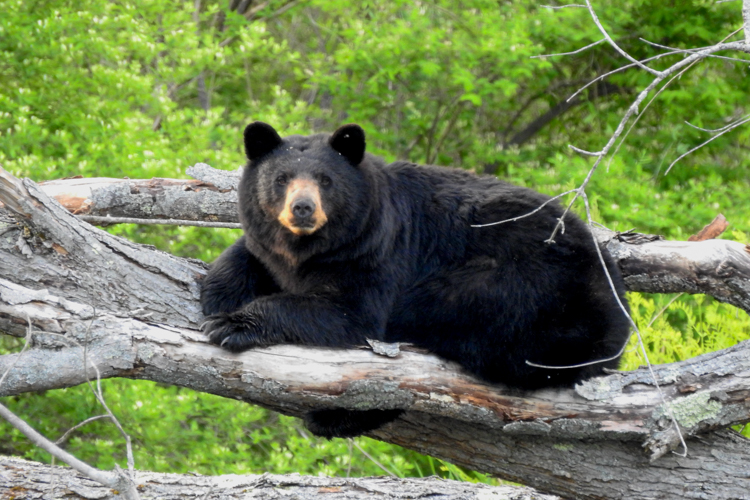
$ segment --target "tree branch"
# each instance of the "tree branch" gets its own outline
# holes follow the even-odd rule
[[[175,219],[214,222],[237,222],[237,187],[239,180],[239,171],[231,172],[213,169],[207,165],[200,163],[186,170],[193,180],[152,178],[148,180],[101,178],[76,178],[51,181],[40,183],[38,187],[75,215],[92,216],[125,217],[147,219]]]
[[[521,145],[528,141],[552,121],[562,115],[570,109],[585,102],[579,95],[571,99],[564,99],[553,106],[547,111],[533,120],[503,145],[506,147],[517,145]],[[593,101],[598,98],[621,92],[621,88],[613,84],[605,82],[599,82],[588,97],[588,101]]]
[[[750,313],[750,246],[727,240],[710,239],[703,241],[667,241],[660,239],[634,244],[622,240],[645,235],[621,235],[605,229],[596,229],[597,239],[605,245],[618,263],[625,279],[626,288],[631,291],[651,293],[676,293],[707,294],[723,302],[729,303]]]

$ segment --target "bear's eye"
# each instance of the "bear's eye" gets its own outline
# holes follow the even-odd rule
[[[286,174],[281,174],[275,179],[275,183],[280,186],[284,186],[288,183],[288,179]]]
[[[331,182],[332,182],[329,176],[323,175],[320,179],[320,185],[324,187],[330,186]]]

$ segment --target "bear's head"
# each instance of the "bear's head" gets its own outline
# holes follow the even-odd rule
[[[352,124],[342,126],[331,135],[291,136],[282,139],[270,125],[262,122],[253,122],[244,130],[244,143],[248,162],[240,189],[240,205],[245,229],[259,238],[272,238],[277,246],[282,239],[286,246],[298,246],[316,239],[341,240],[341,235],[353,232],[352,223],[366,211],[368,191],[365,170],[362,165],[365,158],[365,134],[360,126]]]

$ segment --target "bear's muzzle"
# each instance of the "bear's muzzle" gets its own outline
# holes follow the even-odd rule
[[[318,184],[313,179],[294,179],[288,185],[283,209],[277,219],[282,225],[298,236],[313,234],[327,223],[327,217],[322,207],[322,203]]]

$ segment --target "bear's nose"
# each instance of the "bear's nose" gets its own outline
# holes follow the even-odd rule
[[[316,206],[313,200],[307,198],[303,198],[295,201],[292,206],[292,213],[295,217],[300,218],[308,218],[315,212]]]

